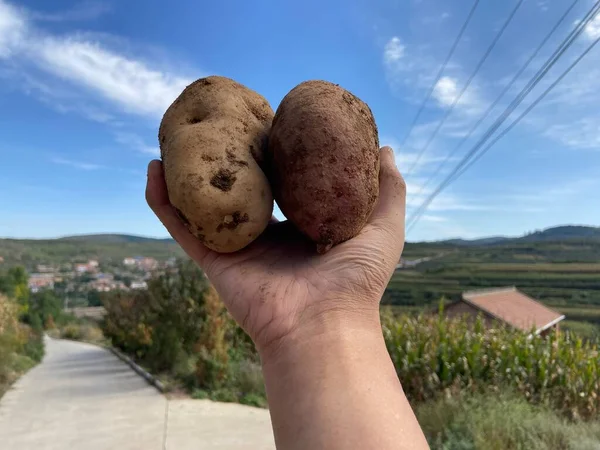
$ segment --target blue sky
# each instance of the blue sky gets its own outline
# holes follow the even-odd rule
[[[199,2],[184,0],[175,2],[96,0],[23,0],[16,2],[0,0],[0,237],[45,237],[98,232],[118,232],[165,237],[166,232],[144,204],[145,169],[148,161],[158,155],[157,129],[163,112],[189,81],[212,73],[231,77],[264,95],[275,109],[284,95],[299,82],[309,79],[327,79],[352,91],[370,105],[378,123],[381,143],[394,146],[400,171],[407,171],[517,1],[482,2],[407,144],[399,147],[417,110],[471,6],[471,1],[448,0],[318,1],[291,2],[259,1]],[[566,223],[600,225],[600,114],[599,105],[600,53],[599,45],[544,102],[460,179],[438,197],[409,236],[410,240],[493,235],[518,235],[532,230]],[[410,213],[441,180],[442,174],[423,188],[423,184],[519,68],[569,5],[570,1],[526,0],[490,57],[408,179]],[[588,8],[592,0],[580,0],[567,20],[501,104],[507,105]],[[578,41],[539,86],[547,86],[600,32],[600,18],[589,25]],[[480,128],[458,156],[467,151],[484,128]],[[443,171],[447,173],[458,160],[454,158]],[[501,111],[500,107],[491,114],[493,120]]]

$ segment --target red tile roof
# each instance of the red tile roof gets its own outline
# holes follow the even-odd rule
[[[528,331],[534,328],[539,332],[557,323],[565,317],[563,315],[549,308],[520,292],[514,287],[508,288],[464,292],[462,296],[464,301],[498,319],[503,321],[512,326],[521,330]]]

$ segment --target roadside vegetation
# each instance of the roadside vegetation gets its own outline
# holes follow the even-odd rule
[[[131,356],[141,365],[156,374],[170,389],[186,389],[194,398],[209,398],[220,401],[239,402],[256,406],[266,406],[265,393],[258,357],[249,338],[235,324],[225,309],[215,290],[195,264],[190,261],[182,261],[172,270],[149,281],[147,290],[111,293],[103,298],[107,313],[103,325],[103,332],[113,345]]]
[[[430,444],[432,450],[596,450],[600,441],[600,424],[596,422],[573,421],[565,418],[548,407],[533,405],[509,390],[503,392],[480,394],[462,394],[455,396],[443,396],[436,400],[418,404],[415,409],[416,415]]]
[[[41,361],[44,351],[41,327],[32,327],[23,322],[32,317],[26,274],[22,268],[14,268],[5,273],[0,273],[0,398],[7,391],[13,382],[17,380],[20,376]]]
[[[440,315],[397,315],[383,308],[382,319],[385,340],[400,379],[434,449],[591,449],[600,436],[600,424],[594,420],[600,411],[600,360],[595,339],[583,339],[569,331],[545,339],[507,328],[488,329],[480,322],[472,323],[466,320],[447,320]],[[114,293],[105,299],[107,314],[103,327],[106,335],[112,343],[176,388],[184,388],[194,397],[237,402],[260,406],[266,406],[265,392],[257,354],[248,338],[232,321],[215,292],[201,272],[192,262],[181,262],[178,269],[150,280],[148,291]]]

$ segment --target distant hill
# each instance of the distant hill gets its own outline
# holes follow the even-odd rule
[[[53,264],[79,262],[95,259],[108,264],[120,263],[123,258],[130,256],[148,256],[163,260],[173,257],[182,257],[184,253],[174,240],[169,238],[153,238],[123,234],[94,234],[86,235],[67,236],[55,239],[0,239],[0,256],[5,260],[0,268],[16,264],[24,265],[30,270],[35,270],[37,264]],[[586,261],[597,261],[600,257],[600,228],[587,226],[558,226],[519,237],[489,237],[471,240],[455,239],[437,242],[421,243],[407,243],[403,256],[408,259],[413,259],[457,251],[464,257],[472,252],[476,252],[478,261],[493,258],[504,261],[510,254],[521,252],[520,248],[533,246],[549,261],[560,261],[564,259]],[[583,246],[576,254],[561,255],[550,249],[552,242],[580,242]],[[590,248],[589,242],[595,244]]]
[[[442,241],[445,245],[446,244],[461,246],[472,246],[483,245],[496,244],[514,239],[512,238],[498,236],[496,237],[491,237],[474,239],[470,240],[462,239],[453,239]]]
[[[572,240],[577,239],[581,240],[594,239],[592,240],[600,239],[600,227],[569,225],[549,228],[544,230],[531,233],[521,237],[512,237],[498,236],[481,238],[469,240],[463,239],[452,239],[441,241],[442,244],[461,246],[477,246],[498,245],[531,242],[542,242]]]
[[[119,234],[91,234],[89,235],[79,235],[67,236],[59,238],[56,240],[65,241],[74,241],[96,243],[114,244],[125,243],[134,243],[157,242],[176,243],[172,238],[153,238],[133,235]]]
[[[169,238],[159,239],[138,236],[117,234],[100,234],[94,235],[69,236],[55,239],[0,239],[0,255],[4,261],[0,268],[17,264],[22,265],[33,272],[38,264],[56,264],[80,262],[84,262],[90,259],[96,259],[102,263],[111,264],[120,264],[124,257],[145,256],[163,260],[173,257],[184,257],[184,252],[174,240]]]
[[[560,226],[546,229],[546,230],[534,232],[519,239],[522,241],[526,241],[530,242],[539,241],[559,241],[569,239],[600,239],[600,227],[582,226],[577,226],[570,225],[566,226]]]

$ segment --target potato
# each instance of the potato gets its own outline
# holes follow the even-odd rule
[[[370,108],[353,94],[335,84],[323,81],[307,81],[299,85],[287,94],[276,111],[269,139],[269,154],[272,159],[271,180],[276,201],[287,218],[293,222],[297,228],[315,242],[319,252],[326,252],[334,245],[352,238],[360,232],[374,208],[379,194],[379,146],[377,128]]]
[[[267,101],[257,93],[234,81],[224,77],[212,76],[197,80],[186,88],[165,113],[159,129],[159,140],[169,198],[181,219],[192,233],[208,247],[219,252],[234,252],[246,246],[261,234],[270,220],[273,207],[273,197],[269,183],[263,171],[266,162],[267,140],[274,113]]]

